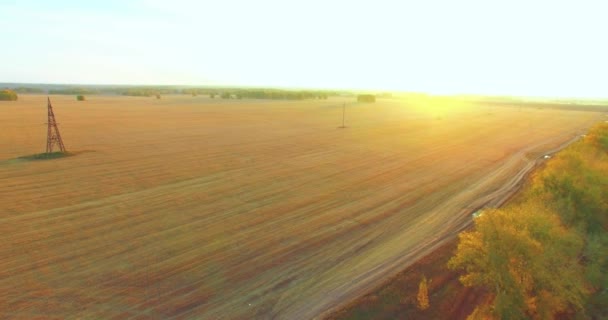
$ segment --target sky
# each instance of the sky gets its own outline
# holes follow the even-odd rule
[[[411,91],[445,94],[469,93],[558,97],[608,97],[608,18],[608,2],[597,0],[548,1],[542,0],[445,0],[394,1],[288,0],[124,0],[86,1],[64,0],[0,0],[0,27],[2,39],[0,46],[0,82],[92,84],[127,84],[218,85]]]

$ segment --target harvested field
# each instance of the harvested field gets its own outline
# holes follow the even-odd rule
[[[45,150],[46,96],[20,95],[19,101],[0,103],[0,280],[0,318],[197,319],[308,319],[318,317],[367,291],[451,238],[470,222],[470,212],[509,193],[523,174],[539,157],[583,133],[594,122],[603,119],[601,113],[553,109],[488,107],[447,100],[425,101],[378,100],[375,104],[347,104],[346,128],[341,130],[342,100],[334,99],[302,102],[233,100],[213,100],[205,97],[165,96],[161,99],[147,98],[87,96],[87,101],[75,101],[74,96],[51,96],[65,145],[75,156],[30,162],[19,158]]]

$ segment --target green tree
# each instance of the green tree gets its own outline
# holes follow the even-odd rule
[[[608,227],[608,168],[605,164],[608,160],[608,155],[603,151],[602,138],[608,139],[608,129],[604,136],[602,130],[594,130],[598,134],[590,134],[587,141],[580,141],[557,155],[552,160],[545,170],[536,177],[535,186],[533,196],[542,199],[560,214],[561,219],[567,226],[576,228],[585,233],[593,234],[606,231]]]
[[[6,89],[4,90],[0,90],[0,101],[16,101],[18,98],[17,94],[12,90]]]

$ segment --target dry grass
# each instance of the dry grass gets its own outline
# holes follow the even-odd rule
[[[523,109],[464,105],[446,100],[435,104],[382,100],[372,105],[347,106],[346,129],[339,129],[342,113],[341,100],[289,102],[211,100],[204,97],[166,96],[162,99],[92,96],[86,101],[75,101],[72,96],[53,96],[52,101],[66,147],[77,156],[45,161],[17,161],[18,157],[39,153],[45,147],[46,96],[21,95],[19,101],[0,105],[0,317],[108,318],[307,319],[362,293],[452,236],[470,220],[467,212],[491,197],[534,157],[569,140],[599,118],[597,113],[528,108]]]

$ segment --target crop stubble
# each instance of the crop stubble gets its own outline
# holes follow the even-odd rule
[[[0,249],[0,317],[107,318],[311,319],[371,288],[460,230],[471,218],[465,213],[486,202],[524,168],[547,150],[555,148],[579,134],[599,118],[597,113],[546,109],[489,107],[445,100],[435,103],[382,100],[372,105],[347,105],[346,128],[340,130],[342,110],[341,99],[302,102],[213,100],[203,97],[169,96],[161,99],[122,97],[93,97],[81,103],[68,96],[52,96],[65,145],[75,156],[45,161],[26,161],[14,159],[42,151],[45,141],[45,96],[23,95],[18,102],[0,104]]]

